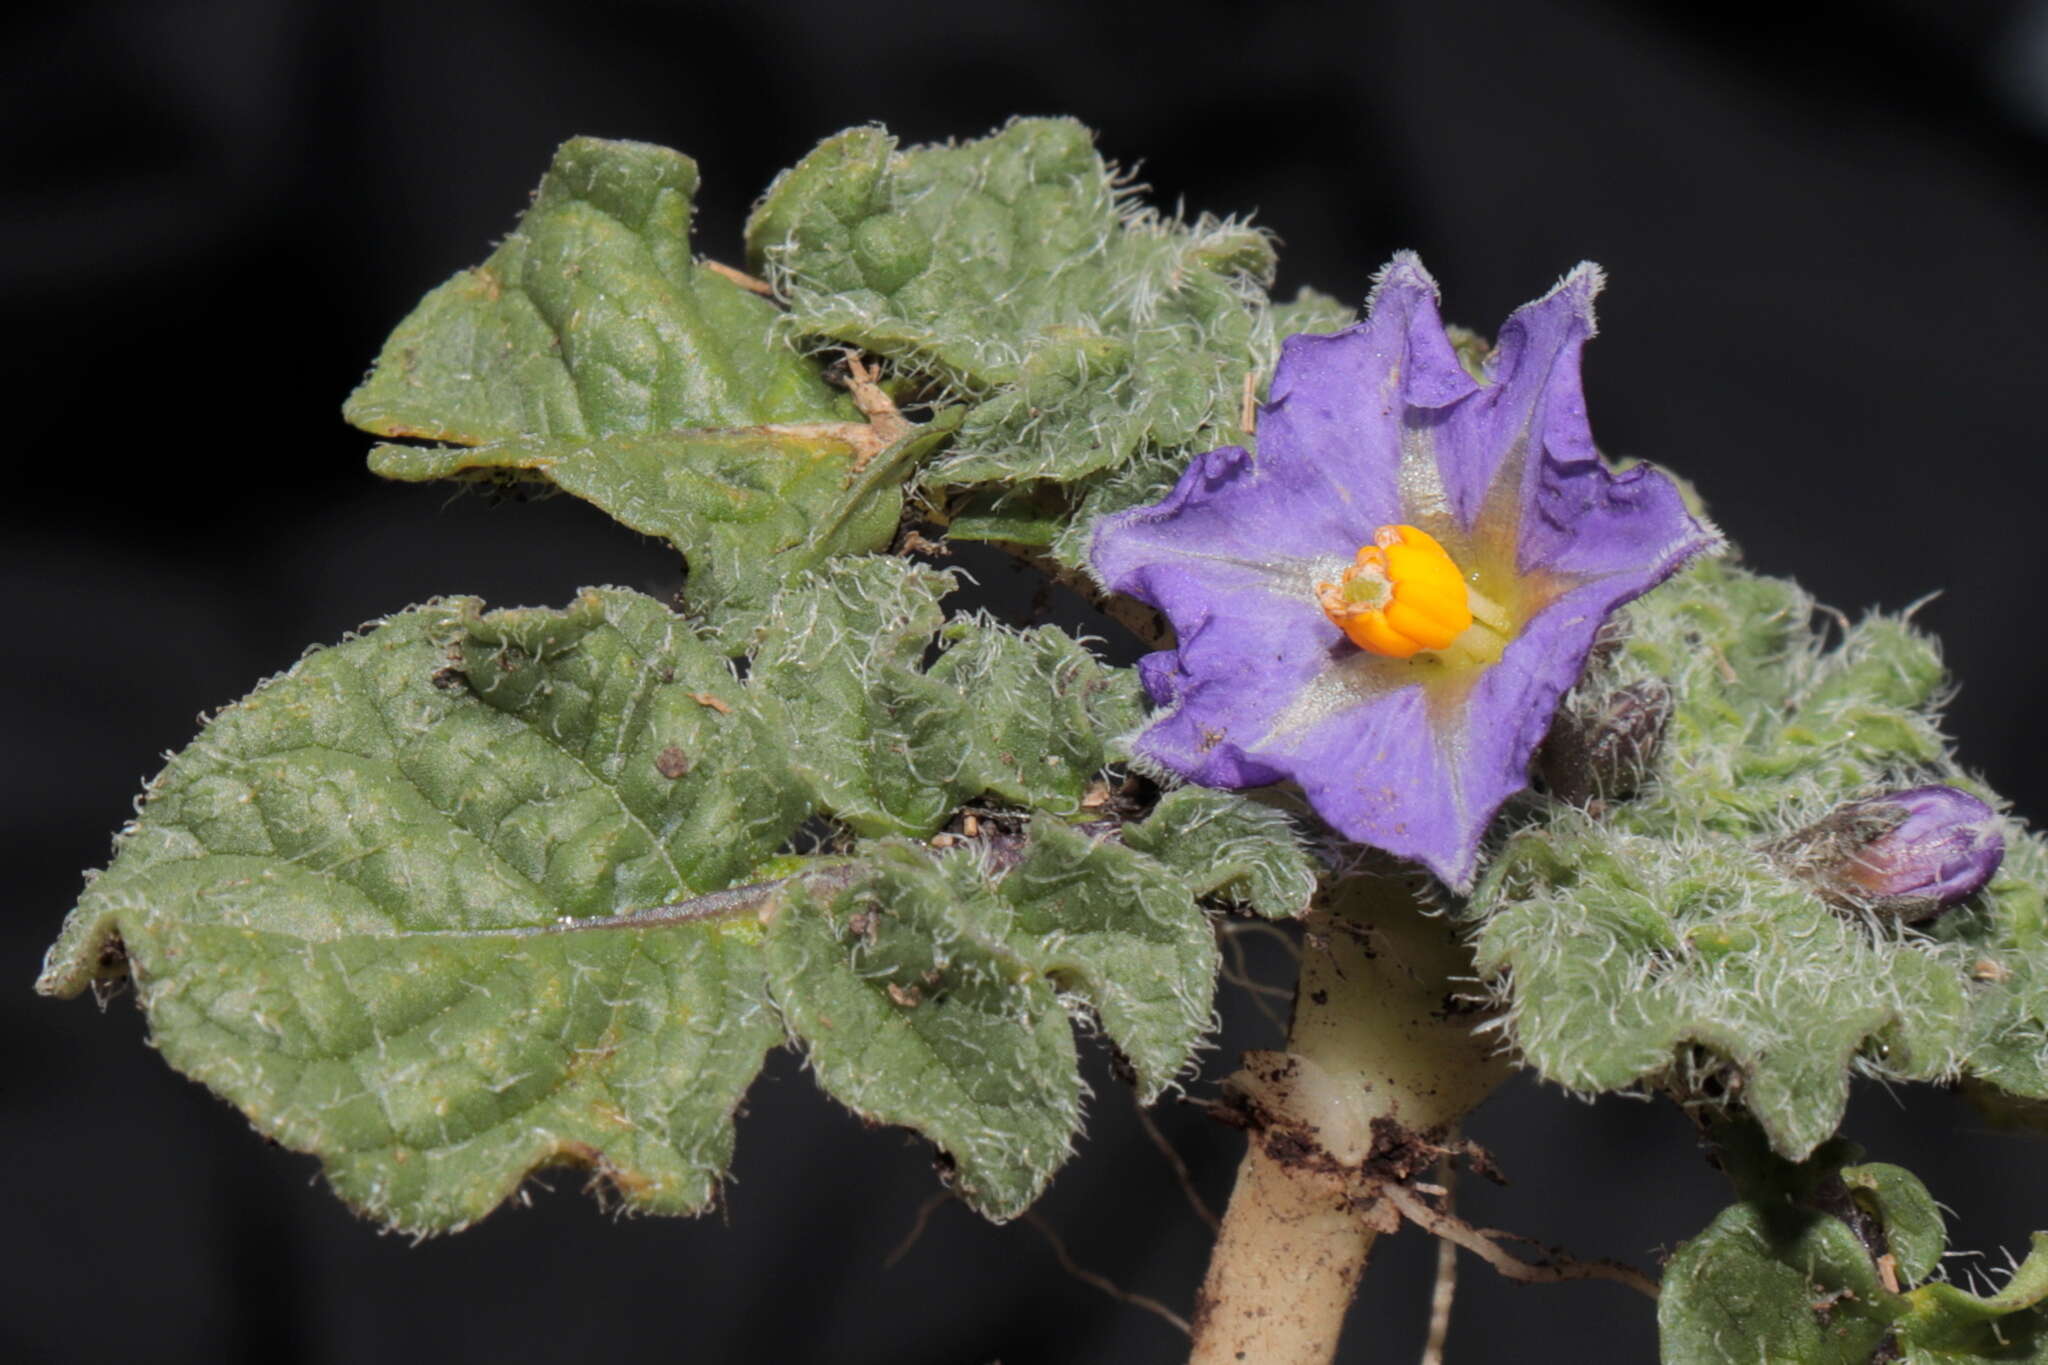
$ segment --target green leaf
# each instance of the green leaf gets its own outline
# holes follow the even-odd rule
[[[974,1205],[993,1218],[1006,1219],[1026,1209],[1068,1154],[1079,1122],[1080,1089],[1072,1030],[1053,984],[1009,947],[1013,912],[983,886],[971,857],[935,859],[921,850],[893,843],[867,849],[864,876],[850,887],[775,918],[765,954],[772,992],[792,1032],[806,1043],[812,1069],[822,1087],[865,1118],[914,1127],[937,1143],[956,1166],[958,1186]]]
[[[522,722],[520,737],[465,764],[438,796],[444,803],[490,801],[479,816],[506,834],[541,816],[569,831],[586,817],[567,796],[564,773],[581,772],[636,812],[661,854],[642,884],[617,884],[642,856],[636,845],[612,840],[591,851],[615,903],[572,906],[572,914],[617,913],[727,886],[779,852],[813,809],[809,793],[788,767],[789,735],[738,679],[731,665],[661,603],[628,590],[587,591],[566,611],[538,609],[466,614],[452,656],[481,702]],[[559,875],[561,853],[526,867],[541,880]],[[551,765],[545,769],[521,769],[519,762],[529,750]],[[528,813],[536,788],[550,795],[541,808]],[[495,795],[485,783],[502,770]]]
[[[971,496],[946,524],[947,538],[966,541],[992,541],[1043,549],[1053,544],[1070,515],[1070,506],[1054,484],[1027,484],[1018,486],[994,485]]]
[[[479,445],[518,437],[576,441],[689,429],[853,418],[852,407],[826,384],[816,367],[773,336],[774,306],[692,259],[688,226],[699,175],[688,156],[647,144],[578,138],[563,144],[517,227],[482,266],[461,273],[436,290],[392,334],[369,377],[344,408],[348,421],[376,434]]]
[[[1703,1234],[1682,1246],[1666,1270],[1659,1305],[1663,1360],[1671,1365],[1713,1365],[1760,1360],[1808,1365],[1885,1358],[1930,1365],[1941,1362],[2048,1361],[2048,1318],[2037,1307],[2048,1294],[2048,1235],[2036,1234],[2032,1252],[1997,1293],[1979,1297],[1937,1279],[1899,1293],[1884,1280],[1876,1251],[1890,1255],[1897,1284],[1908,1286],[1937,1272],[1946,1243],[1937,1206],[1918,1180],[1903,1168],[1882,1164],[1841,1166],[1855,1151],[1847,1142],[1832,1142],[1806,1164],[1786,1163],[1737,1129],[1722,1157],[1746,1199],[1722,1212]],[[1874,1218],[1868,1246],[1845,1218]]]
[[[341,1196],[380,1222],[415,1232],[456,1229],[491,1210],[535,1167],[569,1162],[601,1172],[629,1207],[683,1213],[710,1203],[732,1147],[732,1111],[779,1027],[767,1006],[746,923],[573,927],[714,888],[783,837],[801,808],[749,763],[754,721],[675,702],[692,685],[737,689],[729,669],[677,632],[664,649],[635,652],[590,597],[559,623],[568,654],[531,637],[451,666],[448,653],[475,604],[446,602],[394,617],[360,639],[318,652],[216,718],[153,784],[111,867],[91,884],[50,956],[40,990],[69,995],[126,964],[165,1059],[239,1105],[259,1129],[288,1147],[320,1153]],[[598,654],[587,696],[526,686],[522,675]],[[449,668],[502,673],[495,706],[479,700]],[[658,754],[672,746],[704,756],[682,781],[661,776]],[[705,843],[701,812],[727,812]]]
[[[1865,1249],[1844,1222],[1815,1213],[1782,1227],[1755,1205],[1744,1203],[1726,1208],[1702,1234],[1683,1245],[1665,1270],[1658,1306],[1661,1360],[1667,1365],[1751,1365],[1760,1360],[1789,1365],[1865,1365],[1886,1337],[1892,1314],[1878,1307],[1885,1293]]]
[[[1900,1283],[1913,1286],[1939,1270],[1941,1257],[1946,1245],[1946,1230],[1939,1208],[1923,1184],[1905,1168],[1885,1162],[1846,1166],[1839,1173],[1857,1203],[1879,1220],[1885,1231],[1887,1249],[1894,1258]]]
[[[1310,288],[1304,287],[1298,290],[1296,298],[1287,304],[1275,304],[1272,309],[1273,329],[1276,335],[1282,338],[1302,333],[1323,334],[1339,331],[1358,322],[1356,311],[1332,297]]]
[[[1069,827],[1110,739],[1135,716],[1134,683],[1064,637],[964,619],[943,627],[938,601],[951,579],[894,559],[840,559],[779,594],[744,680],[711,635],[652,599],[619,589],[588,589],[568,609],[484,612],[471,600],[435,603],[320,651],[219,715],[155,782],[115,857],[67,921],[39,988],[60,995],[131,973],[166,1059],[221,1092],[281,1143],[320,1155],[342,1197],[380,1221],[418,1233],[459,1228],[495,1207],[535,1168],[566,1162],[599,1171],[630,1207],[685,1213],[712,1202],[732,1147],[732,1115],[765,1050],[793,1030],[828,1088],[865,1114],[918,1127],[957,1162],[964,1193],[998,1218],[1022,1209],[1069,1150],[1080,1110],[1070,1016],[1092,1009],[1153,1094],[1185,1068],[1207,1019],[1216,949],[1194,889],[1160,860]],[[929,833],[976,795],[997,800],[948,855],[899,843],[861,843],[851,856],[791,856],[801,829],[823,812],[870,831]],[[846,936],[857,902],[884,928]]]
[[[999,883],[1000,898],[1015,911],[1012,941],[1020,957],[1091,1007],[1135,1072],[1140,1102],[1149,1104],[1190,1063],[1196,1044],[1210,1025],[1218,952],[1211,928],[1186,884],[1149,856],[1118,844],[1095,841],[1078,829],[1042,817],[1032,822],[1028,850]]]
[[[949,1155],[963,1193],[989,1216],[1006,1219],[1028,1206],[1068,1152],[1080,1117],[1068,1013],[1086,1007],[1133,1067],[1141,1100],[1149,1102],[1188,1067],[1210,1020],[1218,952],[1207,920],[1186,884],[1153,858],[1041,815],[1021,839],[998,833],[943,854],[895,841],[860,846],[856,879],[773,921],[768,956],[772,991],[793,1032],[804,1040],[821,1085],[863,1116],[917,1128]]]
[[[778,331],[778,308],[691,257],[687,227],[697,174],[688,157],[644,144],[577,139],[563,145],[517,229],[485,264],[436,289],[392,335],[370,376],[344,409],[350,421],[379,435],[453,442],[457,448],[380,445],[371,454],[371,469],[391,479],[526,480],[560,487],[636,529],[668,540],[691,559],[689,594],[700,611],[758,611],[772,591],[827,556],[884,549],[898,527],[903,477],[955,430],[963,414],[952,412],[903,436],[868,423]]]
[[[2028,1256],[1994,1295],[1975,1296],[1946,1283],[1930,1283],[1906,1295],[1907,1313],[1898,1326],[1898,1337],[1909,1362],[1986,1360],[2048,1362],[2048,1314],[2041,1310],[2042,1301],[2048,1298],[2048,1234],[2035,1233]]]
[[[2037,838],[2010,828],[2006,867],[1987,893],[1920,928],[1871,921],[1833,908],[1771,858],[1770,844],[1848,800],[1936,781],[1982,792],[1948,754],[1938,726],[1944,681],[1933,644],[1901,619],[1877,616],[1850,627],[1830,649],[1811,600],[1793,585],[1714,562],[1691,570],[1626,609],[1627,634],[1581,682],[1581,698],[1654,682],[1674,703],[1658,759],[1636,796],[1580,809],[1557,802],[1533,806],[1475,890],[1479,969],[1506,990],[1510,1038],[1545,1077],[1586,1092],[1665,1082],[1693,1088],[1706,1072],[1733,1072],[1740,1099],[1785,1157],[1803,1157],[1839,1125],[1852,1069],[1902,1080],[1943,1081],[1974,1074],[2024,1096],[2048,1096],[2048,943],[2040,907],[2048,861]]]
[[[1968,1074],[1984,1084],[1970,1087],[1981,1096],[1988,1086],[2003,1093],[2003,1107],[2014,1114],[2039,1113],[2048,1095],[2048,907],[2048,846],[2040,834],[2007,827],[2005,857],[1987,892],[1976,903],[1954,909],[1931,927],[1930,936],[1967,962],[1973,1007],[1968,1052]]]
[[[1234,793],[1186,785],[1166,793],[1143,822],[1124,829],[1124,840],[1130,847],[1148,853],[1181,875],[1198,896],[1212,898],[1272,919],[1297,918],[1305,914],[1318,885],[1319,867],[1301,843],[1297,828],[1285,813]]]
[[[957,690],[923,673],[922,658],[944,619],[938,600],[952,585],[951,576],[877,556],[850,562],[837,574],[809,579],[776,597],[752,654],[751,682],[776,711],[784,732],[801,738],[788,760],[808,784],[818,804],[860,834],[930,835],[962,802],[971,784],[964,748],[957,737],[967,724],[967,704]]]
[[[1235,439],[1246,376],[1269,365],[1274,338],[1262,288],[1273,267],[1272,245],[1262,233],[1229,221],[1172,222],[1129,202],[1083,126],[1069,120],[1024,118],[977,142],[900,150],[881,129],[858,129],[829,140],[771,187],[748,226],[749,258],[790,302],[792,323],[806,334],[857,343],[973,403],[955,447],[928,472],[930,482],[950,486],[1041,480],[1069,482],[1118,468],[1146,448],[1218,445]],[[1317,301],[1301,313],[1325,323],[1332,312]]]
[[[877,455],[862,451],[838,424],[684,431],[586,441],[504,440],[479,449],[380,445],[370,454],[373,471],[408,482],[460,477],[538,479],[590,502],[631,528],[667,540],[693,560],[688,588],[693,607],[727,618],[760,612],[772,592],[829,557],[884,549],[896,533],[902,510],[901,474],[949,435],[960,419],[952,410]]]
[[[1091,780],[1109,759],[1105,740],[1137,728],[1143,718],[1134,670],[1106,670],[1087,649],[1062,630],[1044,628],[1013,633],[987,617],[954,621],[945,634],[955,642],[932,667],[931,675],[961,695],[973,720],[960,733],[967,786],[975,792],[1021,807],[1078,818]]]
[[[839,561],[831,575],[814,576],[776,597],[752,654],[752,677],[790,732],[805,738],[792,760],[824,808],[862,835],[929,835],[968,799],[984,795],[1025,807],[1076,814],[1087,784],[1107,761],[1106,739],[1137,722],[1135,681],[1127,671],[1109,672],[1072,639],[1057,631],[1010,632],[985,619],[959,619],[943,633],[952,646],[925,671],[924,658],[940,635],[940,597],[954,585],[951,576],[885,557]]]

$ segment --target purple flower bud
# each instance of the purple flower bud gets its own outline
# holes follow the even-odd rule
[[[1788,870],[1810,883],[1831,905],[1877,912],[1909,923],[1928,920],[1981,889],[1998,869],[2005,851],[1999,816],[1987,804],[1953,787],[1930,785],[1851,802],[1773,845],[1771,851]]]

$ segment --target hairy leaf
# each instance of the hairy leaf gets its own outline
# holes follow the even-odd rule
[[[1185,1067],[1199,1038],[1208,1030],[1218,958],[1214,937],[1188,886],[1144,854],[1118,844],[1092,841],[1083,831],[1043,817],[1033,823],[1025,856],[1000,880],[1000,898],[1014,909],[1013,934],[1019,956],[1091,1007],[1136,1074],[1140,1099],[1147,1104]]]
[[[979,796],[1068,815],[1078,814],[1086,784],[1108,760],[1107,739],[1136,721],[1135,683],[1128,672],[1110,673],[1072,639],[1055,631],[1010,632],[986,620],[957,620],[943,632],[949,647],[926,671],[924,657],[940,634],[940,597],[954,585],[950,575],[878,557],[842,561],[833,575],[817,575],[776,597],[753,650],[753,680],[792,732],[806,739],[793,758],[824,808],[862,834],[930,835],[967,799]]]
[[[1114,826],[1069,827],[1134,705],[1133,684],[1066,638],[939,616],[948,576],[881,558],[838,560],[779,595],[743,679],[710,634],[652,599],[619,589],[588,589],[568,609],[483,612],[473,600],[432,603],[304,660],[216,718],[153,784],[111,867],[91,884],[52,952],[40,989],[62,995],[129,973],[166,1058],[228,1097],[280,1143],[320,1154],[339,1193],[373,1218],[415,1232],[457,1229],[503,1201],[535,1167],[566,1163],[597,1170],[630,1207],[682,1213],[713,1201],[732,1146],[732,1116],[766,1049],[793,1031],[828,1089],[867,1115],[916,1127],[947,1152],[972,1203],[1001,1218],[1027,1205],[1069,1149],[1080,1109],[1069,1016],[1086,1009],[1131,1059],[1148,1097],[1184,1069],[1207,1022],[1216,950],[1194,886],[1174,866],[1114,842]],[[929,834],[976,796],[995,802],[940,850],[887,840],[792,857],[800,830],[824,813],[868,832]]]
[[[861,834],[925,834],[935,831],[969,793],[970,776],[958,735],[968,727],[968,707],[958,690],[923,672],[923,656],[943,621],[938,599],[952,585],[949,576],[880,557],[851,563],[842,573],[808,580],[776,597],[752,656],[752,683],[777,708],[785,732],[802,738],[789,759],[807,781],[820,805]]]
[[[1840,1166],[1854,1148],[1836,1141],[1802,1167],[1778,1162],[1774,1171],[1746,1171],[1747,1199],[1724,1210],[1704,1232],[1681,1247],[1665,1272],[1659,1304],[1661,1359],[1671,1365],[1743,1365],[1760,1359],[1797,1365],[1859,1365],[1877,1358],[1919,1363],[2048,1360],[2048,1317],[2035,1307],[2048,1295],[2048,1237],[2037,1234],[2032,1252],[1996,1293],[1980,1297],[1935,1278],[1946,1245],[1937,1208],[1923,1185],[1905,1169],[1884,1164]],[[1851,1197],[1860,1214],[1842,1203],[1827,1207],[1828,1186]],[[1866,1220],[1861,1233],[1847,1218]]]
[[[773,589],[829,555],[880,550],[897,530],[904,472],[952,431],[959,413],[900,437],[869,424],[776,329],[776,306],[690,256],[689,215],[698,172],[687,156],[645,144],[576,139],[564,144],[517,228],[485,264],[440,286],[394,332],[371,374],[345,407],[348,420],[379,435],[453,442],[453,447],[386,445],[372,451],[371,468],[392,479],[522,480],[545,483],[583,498],[634,529],[667,539],[692,560],[689,593],[699,608],[758,610]]]
[[[1127,465],[1143,452],[1214,446],[1237,440],[1247,386],[1270,364],[1277,334],[1262,291],[1274,263],[1268,238],[1239,223],[1203,218],[1191,224],[1164,219],[1121,191],[1086,129],[1069,120],[1023,119],[978,142],[902,149],[883,130],[863,127],[829,140],[772,186],[747,228],[750,259],[791,303],[791,324],[806,334],[857,343],[972,404],[956,444],[926,475],[937,485],[1083,481]],[[1338,314],[1321,299],[1306,299],[1290,315],[1305,325],[1325,326]],[[960,534],[990,536],[1008,526],[976,527],[971,519]]]
[[[1274,333],[1281,338],[1302,333],[1332,333],[1353,325],[1357,320],[1356,311],[1331,297],[1304,286],[1292,302],[1272,306]]]
[[[1845,1223],[1816,1213],[1785,1230],[1773,1226],[1759,1207],[1745,1203],[1728,1207],[1701,1235],[1682,1246],[1665,1271],[1658,1307],[1660,1358],[1667,1365],[1751,1365],[1760,1359],[1792,1365],[1865,1365],[1885,1337],[1890,1317],[1877,1306],[1884,1291],[1866,1251]]]
[[[1922,930],[1835,909],[1771,858],[1770,844],[1848,800],[1936,781],[1980,791],[1948,755],[1937,725],[1944,678],[1932,644],[1900,619],[1873,616],[1828,649],[1811,601],[1793,585],[1712,563],[1690,571],[1627,609],[1628,636],[1581,684],[1565,712],[1592,715],[1615,689],[1652,682],[1670,691],[1674,706],[1656,762],[1633,797],[1536,808],[1485,877],[1472,904],[1484,916],[1477,963],[1505,994],[1511,1038],[1543,1075],[1580,1091],[1603,1091],[1664,1079],[1695,1090],[1714,1072],[1733,1072],[1738,1096],[1787,1157],[1802,1157],[1837,1128],[1853,1071],[1924,1081],[1976,1075],[2025,1096],[2048,1095],[2048,954],[2040,910],[2045,859],[2037,838],[2009,829],[2007,866],[1987,892]]]
[[[359,640],[317,652],[214,720],[153,784],[111,867],[93,882],[49,958],[41,989],[67,995],[126,964],[166,1060],[221,1092],[281,1144],[322,1154],[339,1193],[371,1217],[414,1232],[458,1228],[492,1209],[536,1166],[567,1162],[600,1170],[629,1206],[680,1213],[709,1203],[732,1147],[732,1110],[780,1029],[767,1005],[747,923],[637,926],[611,918],[716,887],[783,837],[802,808],[748,769],[755,724],[742,714],[701,718],[673,704],[691,686],[735,688],[730,670],[679,634],[658,654],[633,653],[587,601],[562,624],[575,658],[604,645],[606,680],[585,697],[527,687],[524,706],[507,706],[532,658],[559,657],[535,638],[452,664],[448,652],[475,604],[446,602],[392,618]],[[659,749],[673,744],[705,757],[688,782],[670,783],[656,770]],[[715,807],[737,820],[707,845],[692,817]],[[447,670],[471,668],[491,683],[502,705],[487,704]]]
[[[857,1112],[876,1120],[909,1125],[930,1137],[955,1163],[961,1192],[992,1217],[1007,1218],[1027,1207],[1069,1153],[1079,1119],[1080,1090],[1072,1029],[1053,983],[1009,947],[1012,911],[985,887],[970,856],[940,859],[904,845],[882,845],[867,851],[864,878],[837,896],[777,919],[769,935],[767,961],[771,988],[792,1032],[804,1041],[820,1085]]]
[[[1234,793],[1186,785],[1167,793],[1143,822],[1126,829],[1124,842],[1157,858],[1181,874],[1197,894],[1241,907],[1268,918],[1297,918],[1304,914],[1318,884],[1319,868],[1300,843],[1295,825],[1284,813]]]
[[[692,258],[688,226],[699,174],[689,157],[649,144],[577,138],[563,144],[517,227],[482,266],[461,273],[431,293],[390,337],[370,376],[346,404],[347,420],[376,434],[476,445],[519,438],[574,440],[695,428],[850,419],[858,414],[826,384],[815,366],[772,338],[773,306]]]
[[[945,631],[952,644],[930,672],[960,695],[977,722],[963,732],[963,756],[970,786],[992,798],[1018,806],[1079,818],[1092,778],[1108,759],[1107,740],[1137,727],[1141,714],[1135,676],[1131,670],[1106,671],[1086,648],[1061,630],[1046,628],[1013,633],[985,618],[955,621]]]

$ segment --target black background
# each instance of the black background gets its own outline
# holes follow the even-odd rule
[[[700,160],[699,250],[731,260],[749,199],[822,136],[872,118],[912,141],[981,134],[1014,112],[1078,114],[1169,203],[1256,215],[1284,239],[1281,290],[1308,282],[1354,303],[1393,248],[1415,246],[1445,286],[1447,315],[1487,330],[1582,257],[1611,272],[1587,375],[1596,430],[1611,452],[1650,455],[1695,479],[1750,561],[1851,610],[1944,593],[1922,611],[1964,685],[1951,716],[1966,759],[2037,819],[2048,807],[2042,708],[2043,307],[2048,20],[2040,8],[1935,0],[1713,5],[1711,19],[1602,0],[1142,6],[560,3],[154,3],[57,5],[8,21],[0,258],[8,326],[9,495],[0,501],[9,913],[0,958],[6,1048],[0,1356],[10,1360],[805,1360],[942,1364],[1174,1360],[1184,1347],[1166,1326],[1063,1275],[1032,1228],[993,1228],[951,1204],[893,1270],[881,1264],[933,1187],[925,1151],[898,1131],[862,1129],[781,1055],[752,1093],[727,1210],[697,1221],[610,1221],[566,1176],[464,1235],[415,1247],[356,1220],[321,1188],[312,1160],[277,1149],[147,1051],[136,1011],[32,998],[37,959],[145,774],[212,708],[357,623],[442,591],[553,604],[587,581],[673,589],[673,557],[567,499],[505,507],[372,480],[336,408],[410,304],[509,228],[558,139],[578,132],[665,142]],[[1474,1218],[1638,1263],[1701,1227],[1725,1193],[1669,1107],[1611,1098],[1590,1106],[1518,1081],[1473,1120],[1514,1184],[1465,1191]],[[1089,1139],[1040,1208],[1080,1261],[1186,1309],[1207,1240],[1096,1057]],[[1913,1166],[1952,1209],[1958,1246],[2018,1246],[2048,1219],[2041,1146],[1988,1128],[1946,1093],[1860,1089],[1847,1128],[1879,1157]],[[1651,1360],[1650,1306],[1614,1285],[1513,1288],[1467,1260],[1453,1361]],[[1431,1247],[1413,1232],[1380,1249],[1343,1358],[1413,1360],[1422,1335]],[[1187,1106],[1159,1118],[1219,1204],[1240,1144]],[[1235,990],[1210,1076],[1273,1031]]]

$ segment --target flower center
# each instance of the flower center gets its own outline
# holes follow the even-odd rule
[[[1344,570],[1336,583],[1318,582],[1317,600],[1328,617],[1358,647],[1375,655],[1403,659],[1429,653],[1450,662],[1485,665],[1499,658],[1513,629],[1506,612],[1475,588],[1441,544],[1420,529],[1407,525],[1387,525],[1376,529],[1372,543],[1357,550],[1355,563]]]

